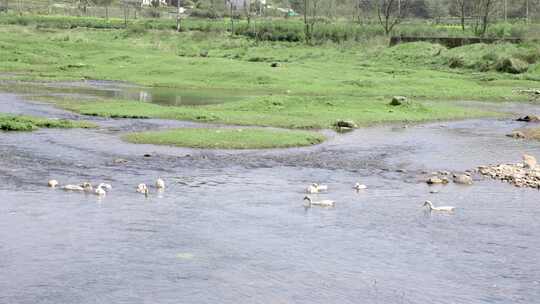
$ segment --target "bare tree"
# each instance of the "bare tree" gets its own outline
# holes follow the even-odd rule
[[[462,31],[465,31],[465,20],[466,8],[468,0],[456,0],[457,5],[459,9],[460,17],[460,24],[461,22]]]
[[[243,3],[243,5],[244,13],[248,23],[248,27],[252,26],[251,25],[251,11],[252,13],[250,0],[244,0]]]
[[[476,22],[474,28],[475,34],[479,36],[484,36],[486,33],[488,28],[491,21],[490,18],[493,12],[497,0],[474,0],[474,13]]]
[[[313,33],[315,25],[317,21],[317,15],[319,7],[319,0],[303,0],[303,11],[304,26],[305,30],[304,31],[305,35],[306,43],[311,44],[313,37]]]
[[[181,30],[181,0],[176,0],[177,15],[176,16],[176,28],[177,32],[180,32]]]
[[[526,23],[529,24],[529,0],[525,0],[525,15]]]
[[[231,36],[235,35],[234,34],[234,5],[232,0],[229,0],[230,8],[230,13],[231,29]]]
[[[87,13],[87,8],[93,4],[91,0],[78,0],[77,2],[78,8],[85,16]]]
[[[406,0],[376,0],[376,7],[377,15],[379,22],[383,28],[386,35],[390,34],[396,25],[401,22],[405,14],[407,4]]]
[[[97,5],[101,6],[105,8],[105,17],[108,21],[109,17],[109,8],[111,5],[113,0],[95,0],[96,5]]]

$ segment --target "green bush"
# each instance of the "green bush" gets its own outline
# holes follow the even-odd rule
[[[502,72],[510,73],[514,74],[518,74],[526,72],[528,69],[528,63],[516,58],[504,58],[497,63],[496,68],[497,71]]]
[[[192,9],[190,13],[191,16],[194,17],[199,18],[218,19],[223,17],[220,13],[215,10],[211,9]]]
[[[454,56],[456,57],[450,57],[448,61],[448,66],[451,68],[461,68],[465,66],[465,63],[463,58],[458,56]]]

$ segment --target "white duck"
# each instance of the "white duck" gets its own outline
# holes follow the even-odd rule
[[[97,188],[101,188],[105,190],[105,191],[109,191],[113,188],[112,187],[110,184],[104,183],[100,183]]]
[[[451,206],[446,206],[434,207],[432,202],[428,200],[426,200],[422,206],[422,207],[427,206],[430,211],[450,212],[453,212],[455,209],[455,207]]]
[[[315,186],[317,184],[313,184],[309,185],[306,189],[306,193],[310,194],[314,194],[319,193],[319,189]]]
[[[139,193],[145,194],[145,196],[148,196],[148,192],[149,193],[147,185],[143,183],[142,183],[138,185],[136,191]]]
[[[159,178],[156,181],[155,185],[157,189],[165,189],[165,183],[163,179]]]
[[[312,187],[313,185],[319,192],[323,191],[327,191],[328,190],[328,186],[327,185],[323,185],[316,183],[312,183]]]
[[[51,188],[56,188],[58,185],[59,184],[58,181],[53,179],[54,180],[49,180],[48,182],[48,186]]]
[[[101,197],[105,196],[106,195],[106,191],[103,189],[101,183],[94,191],[95,194]]]
[[[62,187],[62,190],[70,191],[74,191],[83,192],[85,190],[82,186],[78,185],[73,185],[69,184]]]
[[[334,207],[335,205],[335,201],[329,200],[313,201],[309,196],[305,196],[304,199],[308,203],[305,205],[309,206],[316,205],[316,206],[329,207]]]
[[[361,190],[367,189],[367,186],[363,184],[357,183],[356,183],[353,188],[358,191]]]
[[[82,187],[84,192],[86,192],[90,193],[94,192],[94,189],[91,183],[87,182],[85,182],[81,184],[80,187]]]

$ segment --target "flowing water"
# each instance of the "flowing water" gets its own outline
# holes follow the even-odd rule
[[[101,126],[95,130],[58,130],[44,129],[31,133],[0,133],[0,303],[468,303],[538,303],[540,296],[540,223],[539,192],[479,178],[473,186],[448,185],[434,188],[440,193],[433,194],[423,181],[424,173],[439,170],[466,170],[482,164],[519,161],[523,152],[540,156],[540,143],[509,139],[503,135],[525,124],[505,119],[473,120],[424,124],[405,128],[398,126],[372,127],[333,137],[326,143],[313,147],[279,150],[251,151],[209,151],[123,143],[118,136],[128,131],[198,124],[157,120],[111,120],[90,118]],[[78,117],[43,104],[32,104],[15,94],[0,94],[0,111],[66,118]],[[58,179],[61,183],[110,182],[114,188],[105,198],[46,188],[49,178]],[[303,208],[303,190],[310,181],[329,184],[329,192],[317,197],[337,200],[335,209]],[[135,192],[135,186],[142,181],[151,184],[159,176],[167,181],[167,189],[160,194],[152,188],[148,198]],[[419,205],[425,200],[458,207],[455,214],[426,213]],[[358,181],[367,184],[369,189],[356,193],[351,186]],[[540,108],[528,104],[522,110],[539,113]],[[120,157],[128,163],[115,163]]]

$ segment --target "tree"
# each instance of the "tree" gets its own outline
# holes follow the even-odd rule
[[[87,12],[87,7],[90,6],[91,6],[92,2],[91,0],[78,0],[77,2],[78,8],[82,13],[86,14]]]
[[[489,24],[492,20],[490,18],[493,12],[497,0],[474,0],[474,4],[473,6],[474,10],[475,22],[474,28],[475,34],[479,36],[483,36],[486,34]]]
[[[447,16],[448,14],[448,9],[442,1],[436,0],[430,0],[432,1],[428,1],[427,8],[428,13],[429,17],[434,18],[436,18],[438,22],[439,21],[441,17]]]
[[[439,15],[437,11],[437,6],[432,4],[438,3],[441,1],[430,1],[433,3],[429,3],[425,0],[411,0],[409,3],[408,11],[411,17],[424,18],[426,19],[434,16],[438,16]]]
[[[469,1],[467,0],[456,0],[457,7],[459,8],[460,21],[462,29],[462,31],[465,31],[465,22],[466,8]]]
[[[176,18],[176,28],[177,32],[180,32],[181,30],[181,11],[182,7],[181,4],[181,0],[176,0],[177,15]]]
[[[319,0],[303,0],[303,11],[304,31],[306,43],[311,44],[312,41],[314,28],[317,21],[317,15],[319,7]]]
[[[383,28],[386,35],[390,34],[396,25],[400,23],[406,11],[407,4],[406,0],[376,0],[376,6],[377,16],[380,24]]]
[[[244,13],[248,23],[248,27],[252,26],[251,25],[251,11],[252,6],[251,5],[250,0],[243,0],[243,7]]]
[[[105,9],[105,17],[108,21],[109,15],[109,8],[113,1],[114,0],[95,0],[96,5],[101,6],[103,6]]]

